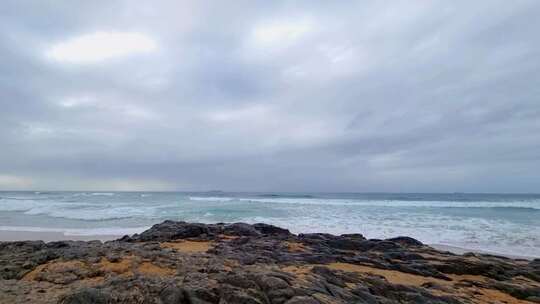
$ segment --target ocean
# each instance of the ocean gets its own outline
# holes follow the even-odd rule
[[[540,257],[540,194],[484,194],[352,193],[245,193],[213,191],[209,192],[0,192],[0,231],[60,232],[68,236],[118,235],[138,233],[166,219],[208,223],[223,222],[269,223],[290,229],[292,233],[323,232],[336,234],[349,233],[361,233],[368,238],[386,238],[404,235],[413,237],[427,244],[437,244],[518,256]]]

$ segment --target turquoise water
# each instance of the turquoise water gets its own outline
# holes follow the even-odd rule
[[[216,222],[265,222],[285,227],[296,233],[305,232],[327,232],[336,234],[358,232],[369,238],[384,238],[402,235],[408,235],[430,244],[441,244],[508,254],[540,257],[540,195],[462,194],[389,194],[381,193],[359,194],[339,194],[323,193],[315,194],[198,192],[194,193],[116,192],[0,192],[0,230],[21,231],[50,231],[61,232],[68,236],[87,235],[119,235],[136,233],[166,219],[211,223]]]

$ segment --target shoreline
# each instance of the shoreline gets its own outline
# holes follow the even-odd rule
[[[0,231],[0,242],[30,241],[42,241],[46,242],[61,241],[66,241],[70,240],[75,241],[87,241],[98,240],[103,242],[117,239],[122,237],[122,235],[67,235],[62,232],[50,231],[42,231],[38,232],[34,231],[7,231],[3,230],[5,231]]]
[[[91,241],[98,240],[103,242],[115,240],[122,238],[124,235],[95,234],[93,235],[74,235],[68,234],[58,231],[30,231],[18,230],[16,231],[0,230],[0,242],[32,241],[42,241],[46,242],[63,241]],[[529,260],[540,259],[540,257],[529,256],[509,254],[479,249],[475,249],[435,243],[436,244],[425,244],[439,251],[447,251],[454,254],[461,255],[468,253],[483,254],[498,256],[514,259],[520,259]]]

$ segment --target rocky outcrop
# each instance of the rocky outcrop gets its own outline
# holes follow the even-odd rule
[[[400,237],[384,240],[367,239],[360,234],[335,235],[318,233],[294,235],[285,229],[265,224],[226,223],[208,224],[166,221],[142,233],[108,242],[0,242],[0,303],[155,303],[224,304],[229,303],[302,304],[357,303],[540,303],[540,261],[515,260],[497,256],[473,254],[459,255],[438,251],[408,237]]]
[[[140,234],[136,234],[132,236],[124,236],[121,241],[133,242],[138,241],[171,241],[179,239],[195,238],[204,239],[209,239],[214,238],[219,235],[240,236],[259,236],[263,235],[270,236],[287,236],[292,235],[288,230],[271,225],[261,223],[253,225],[242,223],[225,224],[221,223],[215,224],[208,224],[180,222],[168,220],[154,226]]]

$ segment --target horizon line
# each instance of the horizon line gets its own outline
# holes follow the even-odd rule
[[[499,195],[540,195],[540,192],[537,193],[533,192],[465,192],[461,191],[447,192],[411,192],[399,191],[395,192],[389,191],[362,191],[358,192],[352,191],[269,191],[225,190],[151,190],[4,190],[0,189],[0,192],[89,192],[98,193],[102,192],[117,193],[135,193],[139,192],[144,193],[218,193],[269,193],[296,194],[456,194],[454,195],[463,194],[475,195],[479,194],[486,195],[492,194]]]

